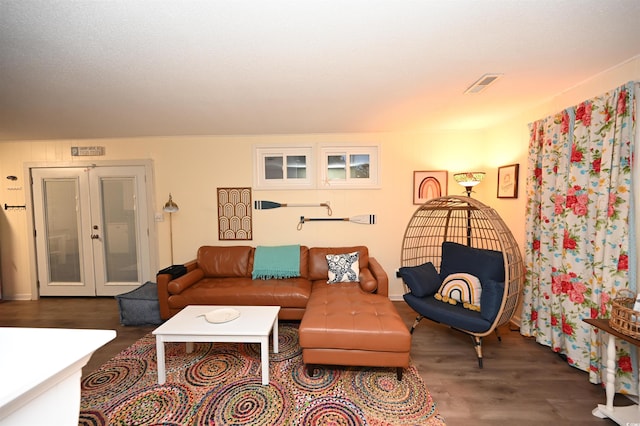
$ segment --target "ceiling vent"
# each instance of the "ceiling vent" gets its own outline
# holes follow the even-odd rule
[[[481,77],[464,91],[464,94],[474,94],[479,93],[484,90],[490,85],[504,75],[495,73],[493,74],[485,74]]]

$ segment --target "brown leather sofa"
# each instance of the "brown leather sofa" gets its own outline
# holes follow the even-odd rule
[[[250,246],[201,246],[195,259],[186,263],[187,274],[173,280],[170,274],[159,274],[157,278],[160,315],[162,319],[168,319],[188,305],[277,305],[281,307],[279,318],[285,320],[301,320],[305,312],[314,281],[328,281],[328,267],[325,255],[331,253],[339,254],[359,251],[360,282],[355,284],[365,292],[388,295],[388,276],[376,259],[369,256],[367,247],[363,246],[332,248],[310,248],[300,245],[300,277],[281,279],[252,279],[253,263],[255,248]]]
[[[173,280],[170,274],[158,274],[157,279],[161,318],[167,319],[188,305],[277,305],[281,307],[279,318],[285,320],[300,320],[299,337],[303,358],[311,375],[318,365],[338,365],[396,367],[399,380],[403,369],[408,367],[411,337],[407,327],[388,297],[388,276],[377,260],[369,256],[367,246],[328,248],[317,247],[313,248],[300,247],[300,277],[281,279],[252,279],[254,248],[249,246],[203,246],[198,251],[197,258],[185,264],[188,273]],[[359,282],[328,284],[328,267],[326,255],[348,253],[359,251]]]

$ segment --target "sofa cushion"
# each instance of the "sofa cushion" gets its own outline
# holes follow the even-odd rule
[[[440,288],[442,281],[435,267],[430,261],[421,265],[410,267],[403,267],[399,268],[399,272],[403,280],[409,288],[412,294],[418,297],[430,296],[436,293],[439,288]]]
[[[192,286],[186,289],[179,294],[170,296],[169,301],[169,307],[181,309],[188,305],[254,305],[258,306],[273,305],[290,308],[300,308],[304,309],[311,294],[311,284],[308,280],[301,278],[254,280],[250,278],[204,278]]]
[[[329,254],[343,254],[357,251],[359,258],[358,260],[360,269],[368,268],[369,264],[369,256],[367,246],[354,246],[352,247],[333,247],[329,248],[325,247],[314,247],[309,249],[309,261],[308,265],[309,271],[308,278],[313,281],[318,280],[323,280],[326,282],[328,278],[328,263],[326,257]]]
[[[479,279],[473,275],[465,273],[455,273],[446,277],[438,291],[434,296],[437,300],[454,305],[460,303],[464,308],[476,311],[480,311],[482,288]]]
[[[200,269],[202,269],[205,277],[251,277],[252,269],[252,261],[254,248],[250,246],[203,246],[199,248],[197,255],[197,262]]]
[[[442,245],[442,255],[440,271],[440,276],[443,280],[450,274],[462,272],[471,274],[478,277],[481,283],[485,283],[489,280],[494,280],[500,282],[504,282],[505,275],[504,268],[503,255],[501,252],[492,250],[475,248],[452,242],[444,242]]]
[[[358,251],[344,254],[330,254],[325,256],[328,264],[328,278],[327,283],[350,282],[359,282],[359,274],[360,270],[359,265],[359,256]]]
[[[300,324],[300,347],[305,348],[317,348],[373,351],[408,352],[411,347],[411,336],[406,325],[390,300],[385,296],[363,292],[356,283],[342,283],[330,284],[320,281],[314,281],[306,312]]]
[[[300,276],[300,245],[283,245],[281,246],[257,246],[254,253],[254,261],[252,271],[252,279],[292,278]]]
[[[309,262],[309,248],[306,246],[300,245],[300,272],[299,276],[302,278],[308,278]],[[255,255],[252,255],[249,260],[249,271],[253,271],[255,259]]]

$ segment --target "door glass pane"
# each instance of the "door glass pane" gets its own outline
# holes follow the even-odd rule
[[[78,282],[82,281],[81,277],[78,232],[78,216],[76,208],[77,185],[75,179],[54,179],[52,180],[44,180],[45,229],[49,269],[49,282]]]
[[[364,178],[368,179],[369,177],[370,162],[368,154],[358,154],[354,155],[350,155],[350,178]]]
[[[104,223],[102,232],[104,236],[106,282],[133,282],[138,281],[136,216],[134,210],[135,178],[110,178],[101,180],[101,187]]]
[[[302,179],[306,178],[306,156],[302,155],[295,156],[287,156],[287,179]]]
[[[346,179],[346,155],[328,155],[328,176],[329,180],[339,179],[343,180]]]

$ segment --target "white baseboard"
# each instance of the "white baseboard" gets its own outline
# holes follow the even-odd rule
[[[519,328],[521,327],[521,317],[518,315],[514,315],[511,319],[511,323]]]
[[[25,293],[27,294],[15,294],[10,296],[2,294],[2,300],[11,301],[27,301],[32,300],[31,298],[31,294],[29,293]]]

